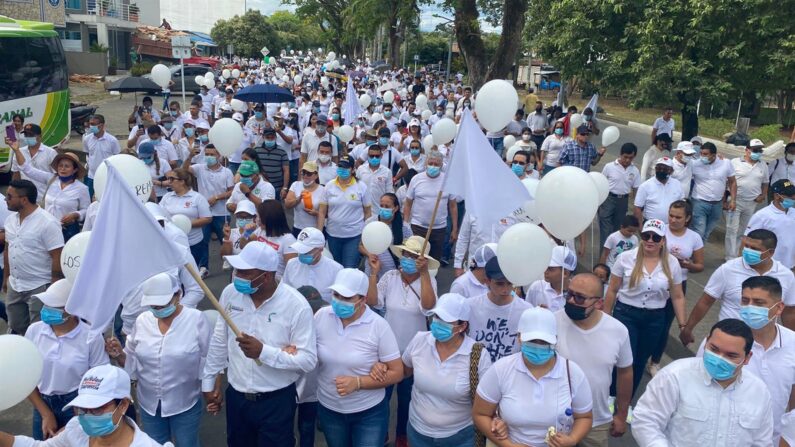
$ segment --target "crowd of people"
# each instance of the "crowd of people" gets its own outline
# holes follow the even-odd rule
[[[32,437],[0,434],[0,446],[199,446],[202,415],[225,411],[227,442],[230,447],[315,445],[318,428],[329,447],[379,447],[392,438],[396,446],[601,446],[631,431],[639,445],[795,446],[795,426],[791,413],[795,375],[795,219],[795,141],[786,145],[784,158],[763,162],[764,143],[752,139],[743,158],[724,159],[715,143],[699,136],[680,143],[670,108],[655,123],[640,169],[634,164],[638,146],[627,142],[603,169],[610,192],[598,209],[599,261],[590,272],[577,263],[586,241],[549,239],[555,246],[544,276],[529,284],[512,284],[500,264],[497,243],[504,231],[525,218],[506,215],[488,228],[468,213],[462,199],[441,191],[457,143],[429,144],[426,138],[441,119],[459,120],[479,97],[459,76],[448,80],[427,73],[355,67],[356,106],[346,101],[346,83],[316,62],[284,58],[277,65],[237,60],[240,78],[217,79],[213,88],[204,86],[185,112],[175,100],[159,111],[147,96],[128,118],[130,134],[122,143],[108,132],[104,115],[92,116],[82,143],[88,162],[41,144],[42,128],[19,117],[20,137],[5,140],[12,149],[14,177],[5,197],[3,282],[9,331],[32,340],[45,360],[41,381],[29,398],[34,408]],[[117,153],[139,158],[150,171],[153,187],[147,209],[204,279],[212,274],[231,278],[220,294],[220,305],[241,333],[197,310],[205,294],[185,268],[157,274],[123,299],[117,323],[103,337],[91,337],[92,328],[65,310],[73,284],[62,278],[60,251],[79,231],[91,231],[99,209],[93,181],[102,162]],[[590,171],[607,153],[590,140],[604,130],[592,107],[579,111],[556,101],[546,108],[531,88],[502,132],[484,132],[489,143],[518,179],[538,179],[564,165]],[[279,84],[295,94],[289,103],[247,103],[242,111],[233,107],[234,95],[243,87],[265,83]],[[214,123],[223,117],[238,121],[245,135],[236,153],[224,157],[207,136]],[[701,343],[697,356],[660,365],[674,318],[683,344]],[[384,253],[370,253],[362,241],[363,229],[374,221],[391,229],[391,245]],[[704,247],[725,215],[725,264],[706,265]],[[702,295],[690,313],[685,305],[688,273],[712,272]],[[718,299],[720,318],[702,342],[692,333]],[[456,276],[449,288],[437,285],[436,272],[450,267]],[[352,141],[343,141],[335,132],[344,124],[354,128]],[[184,233],[171,221],[180,214],[191,222]],[[641,394],[639,387],[646,371],[653,377]],[[394,407],[397,432],[387,430]],[[211,259],[216,240],[223,260]]]

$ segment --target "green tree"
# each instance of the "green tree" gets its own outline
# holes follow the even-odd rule
[[[345,15],[348,4],[347,0],[282,0],[282,4],[295,6],[297,15],[301,18],[317,24],[321,30],[323,39],[326,42],[338,53],[349,53],[347,50],[352,49],[354,44],[350,41],[348,31],[345,27]]]
[[[275,12],[267,18],[267,23],[274,29],[283,48],[296,50],[303,49],[309,49],[324,45],[323,32],[317,24],[289,11],[281,10]],[[280,50],[280,48],[274,48],[274,50]]]
[[[241,16],[237,15],[227,20],[222,19],[216,22],[211,31],[211,36],[215,42],[224,47],[230,44],[234,46],[235,54],[246,57],[260,57],[260,51],[263,46],[267,46],[271,50],[282,47],[277,33],[269,23],[266,17],[256,10],[251,9]]]

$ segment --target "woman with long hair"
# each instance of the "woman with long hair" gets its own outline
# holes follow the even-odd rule
[[[274,199],[268,199],[256,205],[258,221],[258,227],[247,241],[241,241],[241,249],[244,248],[247,242],[255,241],[264,242],[277,251],[280,257],[277,272],[277,278],[281,278],[287,261],[297,256],[297,253],[289,246],[296,242],[296,240],[292,233],[286,218],[285,212],[281,203]]]
[[[193,189],[194,177],[190,170],[179,168],[166,173],[166,184],[173,190],[164,195],[160,202],[162,208],[172,216],[180,214],[189,218],[191,222],[191,228],[188,234],[188,238],[191,253],[198,264],[202,258],[209,258],[209,243],[204,240],[203,227],[211,223],[212,217],[209,203],[206,198]]]
[[[392,234],[392,245],[399,246],[403,244],[404,239],[409,238],[412,234],[410,226],[403,219],[398,198],[394,193],[384,193],[380,199],[380,207],[370,218],[365,221],[365,225],[376,221],[385,223],[390,227]],[[378,256],[381,266],[378,276],[378,280],[387,272],[396,269],[399,261],[392,255],[391,251],[388,250]],[[369,257],[370,254],[360,242],[359,251],[363,256]],[[370,274],[370,265],[369,262],[365,264],[365,273]]]

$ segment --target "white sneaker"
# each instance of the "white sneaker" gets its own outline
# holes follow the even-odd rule
[[[231,265],[229,263],[226,259],[224,259],[222,268],[224,271],[228,271],[232,269]]]
[[[209,272],[207,268],[206,267],[202,267],[199,269],[200,277],[203,279],[207,278],[209,276]]]
[[[659,363],[652,363],[650,362],[647,366],[647,372],[653,377],[659,372],[660,368],[660,367]]]

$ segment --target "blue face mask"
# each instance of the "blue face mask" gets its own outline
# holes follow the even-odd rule
[[[207,166],[215,166],[217,163],[217,158],[214,156],[205,156],[205,162]]]
[[[525,172],[525,167],[519,164],[515,163],[513,164],[512,165],[511,170],[518,176],[522,176]]]
[[[743,259],[747,264],[751,266],[759,264],[762,260],[761,257],[763,252],[756,250],[750,248],[744,247],[742,251],[742,255]]]
[[[203,143],[205,143],[209,141],[209,139],[208,135],[204,134],[199,136],[199,140]]]
[[[590,122],[591,120],[591,116],[589,115],[583,115],[583,120],[586,122]]]
[[[392,112],[390,111],[384,111],[383,116],[386,118],[391,118],[392,114]]]
[[[98,134],[99,132],[99,127],[97,126],[93,126],[93,125],[89,127],[89,129],[90,133],[94,134]]]
[[[747,306],[742,306],[740,312],[740,317],[747,325],[753,329],[760,329],[767,325],[771,320],[768,315],[771,308],[767,308],[749,305]]]
[[[400,267],[403,272],[407,274],[414,274],[417,272],[417,268],[415,259],[410,258],[406,257],[402,257],[400,260]]]
[[[331,117],[333,121],[338,121],[340,118],[340,114],[332,114]]]
[[[173,127],[173,123],[169,122],[165,123],[164,122],[164,126],[166,130],[171,130]]]
[[[195,129],[193,128],[184,128],[184,132],[186,137],[193,137],[195,133]]]
[[[64,311],[60,309],[52,308],[47,306],[43,306],[40,312],[41,321],[48,325],[52,326],[56,325],[60,325],[65,323],[67,319],[64,315]]]
[[[412,156],[419,156],[420,154],[420,149],[418,148],[416,149],[410,149],[410,152]]]
[[[249,187],[249,188],[253,186],[254,183],[252,178],[250,177],[241,177],[240,180],[241,183]]]
[[[24,143],[28,146],[34,146],[37,144],[37,140],[36,137],[23,137],[23,139]]]
[[[114,432],[122,421],[120,419],[119,424],[113,424],[113,416],[115,413],[116,409],[112,412],[99,415],[86,414],[82,414],[77,417],[83,431],[90,437],[102,437]]]
[[[555,128],[554,131],[556,135],[563,135],[563,128]]]
[[[271,149],[275,147],[276,145],[276,140],[265,140],[264,142],[264,146],[269,149]]]
[[[170,114],[172,117],[176,117],[178,115],[178,111],[170,110]]]
[[[379,211],[379,217],[384,220],[390,220],[394,216],[394,212],[392,208],[380,208]]]
[[[381,162],[381,158],[379,157],[369,157],[368,161],[369,165],[374,167],[379,166]]]
[[[440,173],[441,172],[441,168],[436,166],[428,166],[426,170],[427,175],[432,178],[433,178],[437,177]]]
[[[253,218],[249,219],[237,218],[236,223],[237,227],[239,228],[243,228],[247,225],[251,223],[253,223]]]
[[[757,161],[761,160],[762,156],[762,153],[752,152],[750,155],[750,159],[753,161]]]
[[[260,119],[263,118],[264,115],[263,112],[257,111],[255,111],[255,117],[256,119]]]
[[[546,363],[554,356],[555,352],[551,345],[541,345],[530,342],[524,342],[522,345],[521,350],[524,357],[527,361],[534,365],[541,365]]]
[[[154,158],[152,157],[144,157],[140,159],[147,165],[150,165],[154,163]]]
[[[436,319],[434,319],[430,325],[430,330],[432,334],[435,339],[441,342],[445,342],[449,340],[453,337],[453,325],[449,323]]]
[[[389,145],[389,138],[387,137],[379,137],[378,143],[382,146],[386,146]]]
[[[165,307],[161,309],[150,308],[151,312],[153,313],[156,318],[160,319],[167,318],[173,314],[176,310],[176,304],[172,303],[170,305]]]
[[[710,164],[710,160],[709,157],[703,156],[701,156],[700,159],[701,162],[706,165],[706,164]]]
[[[303,254],[299,254],[298,257],[299,261],[303,264],[310,265],[313,263],[314,259],[314,255],[311,253],[307,253]]]
[[[353,303],[348,303],[341,300],[335,297],[332,297],[332,301],[331,303],[332,309],[337,316],[342,319],[350,318],[356,311],[356,305]]]
[[[722,357],[708,350],[704,350],[703,361],[706,370],[711,377],[716,380],[726,380],[732,377],[737,369],[737,365]]]
[[[160,137],[152,139],[150,137],[150,140],[153,145],[160,145],[162,141]]]
[[[59,176],[59,180],[64,183],[72,181],[76,176],[74,173],[73,175],[67,176]]]
[[[337,175],[340,179],[345,180],[349,179],[351,175],[350,169],[346,168],[338,167],[337,170]]]
[[[795,199],[788,198],[784,198],[781,202],[782,207],[786,210],[788,210],[794,206],[795,206]]]
[[[235,288],[239,293],[251,295],[251,294],[256,293],[259,287],[252,287],[253,280],[249,280],[241,278],[236,275],[233,275],[233,284]]]

